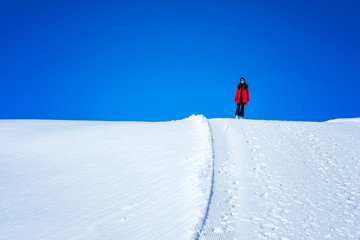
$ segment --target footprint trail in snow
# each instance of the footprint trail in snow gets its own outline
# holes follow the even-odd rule
[[[360,165],[359,152],[360,141],[359,137],[360,126],[359,122],[342,120],[319,123],[221,119],[213,119],[209,121],[214,141],[214,179],[213,194],[206,223],[199,239],[283,239],[355,239],[360,237]]]

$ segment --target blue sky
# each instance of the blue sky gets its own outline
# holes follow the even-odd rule
[[[250,100],[245,109],[245,117],[251,119],[311,121],[324,121],[329,119],[360,116],[359,99],[360,77],[360,1],[352,1],[191,1],[28,1],[0,0],[0,119],[57,119],[80,120],[153,121],[162,121],[182,119],[193,114],[202,114],[209,118],[220,118],[234,117],[236,105],[233,100],[240,77],[244,77],[249,85]]]

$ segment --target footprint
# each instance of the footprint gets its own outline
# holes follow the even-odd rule
[[[267,198],[268,197],[268,193],[263,193],[265,194],[261,194],[260,197],[263,198]]]
[[[254,172],[260,172],[261,170],[261,168],[257,167],[256,167],[251,170]]]
[[[233,203],[233,200],[231,199],[229,199],[225,201],[228,203],[231,204]]]
[[[261,168],[265,168],[267,166],[266,163],[263,162],[256,165],[256,166]]]
[[[235,229],[233,227],[229,226],[226,227],[226,232],[231,232]]]

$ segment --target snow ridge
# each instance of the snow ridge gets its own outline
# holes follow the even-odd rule
[[[211,155],[211,182],[208,199],[207,204],[205,210],[204,216],[202,220],[199,225],[198,230],[195,235],[195,240],[199,240],[200,237],[205,225],[208,218],[210,206],[213,194],[214,182],[214,160],[215,156],[214,151],[214,141],[211,128],[208,120],[203,116],[202,117],[206,120],[206,124],[208,128],[210,137]]]

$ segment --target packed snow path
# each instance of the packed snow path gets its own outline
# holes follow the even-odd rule
[[[248,239],[360,239],[360,124],[359,119],[330,121],[324,123],[261,121],[225,119],[213,119],[209,121],[214,142],[214,180],[213,193],[206,222],[200,236],[201,240]]]

